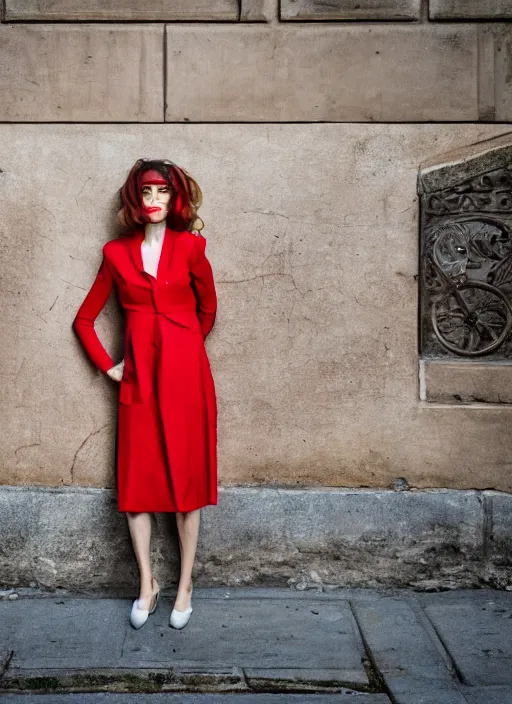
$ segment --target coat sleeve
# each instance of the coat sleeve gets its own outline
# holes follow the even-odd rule
[[[114,366],[114,362],[101,343],[94,327],[95,321],[105,304],[113,287],[113,279],[104,253],[103,260],[94,282],[78,311],[73,323],[73,327],[91,360],[96,367],[105,373]]]
[[[212,269],[210,264],[205,254],[206,240],[204,236],[198,235],[196,239],[190,270],[192,277],[192,282],[197,302],[197,314],[201,327],[204,339],[206,338],[214,324],[217,308],[217,299]]]

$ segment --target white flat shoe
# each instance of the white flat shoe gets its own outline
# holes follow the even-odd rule
[[[170,626],[176,629],[181,629],[185,627],[189,621],[191,614],[193,610],[191,606],[185,611],[179,611],[173,607],[170,617]]]
[[[133,601],[130,617],[130,623],[135,629],[139,629],[145,624],[148,619],[149,615],[154,613],[157,607],[160,592],[159,588],[156,593],[153,594],[154,602],[153,607],[150,609],[140,608],[140,600],[138,599]]]

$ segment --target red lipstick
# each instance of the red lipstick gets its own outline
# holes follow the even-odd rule
[[[157,212],[161,211],[161,208],[159,207],[145,207],[146,212],[150,213]]]

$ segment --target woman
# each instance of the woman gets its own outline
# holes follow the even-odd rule
[[[118,220],[129,233],[103,246],[103,260],[96,278],[76,316],[73,325],[91,360],[102,371],[120,383],[118,422],[117,489],[118,510],[126,513],[133,546],[140,573],[140,596],[133,603],[129,621],[139,629],[158,605],[159,587],[153,576],[150,562],[151,512],[176,512],[181,558],[180,580],[169,624],[175,628],[184,628],[191,615],[192,575],[198,537],[201,507],[217,503],[217,466],[216,462],[217,410],[215,389],[204,341],[214,324],[217,302],[212,270],[205,254],[206,239],[191,231],[201,229],[204,223],[196,216],[202,197],[199,186],[187,172],[170,161],[140,159],[135,163],[120,191],[121,208]],[[116,365],[101,343],[94,329],[94,322],[114,287],[125,314],[124,359]]]

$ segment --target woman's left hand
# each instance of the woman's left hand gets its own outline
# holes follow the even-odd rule
[[[124,358],[122,361],[107,371],[108,376],[115,381],[120,382],[122,378],[124,371]]]

